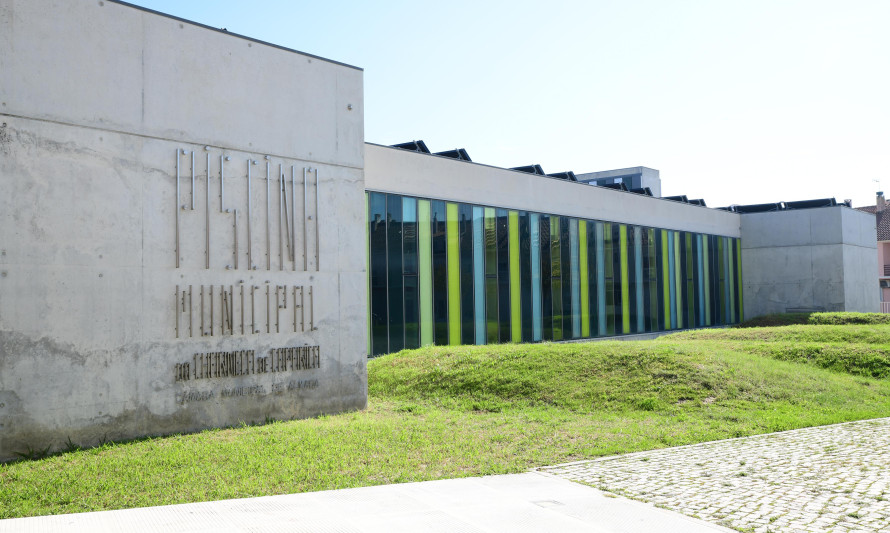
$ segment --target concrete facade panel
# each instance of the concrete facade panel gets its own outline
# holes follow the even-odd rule
[[[843,255],[845,309],[853,309],[865,312],[879,312],[881,297],[880,288],[876,286],[874,277],[864,274],[869,271],[873,272],[877,262],[876,249],[868,247],[852,245],[844,246]]]
[[[794,246],[806,246],[814,244],[834,244],[841,243],[843,238],[840,227],[841,221],[841,208],[831,209],[830,208],[811,209],[747,214],[742,216],[743,231],[749,236],[744,246],[748,248]]]
[[[359,168],[363,167],[363,92],[362,71],[212,30],[112,2],[1,0],[0,9],[0,62],[0,100],[3,113],[182,141],[255,151]]]
[[[877,298],[873,290],[874,281],[866,272],[873,272],[877,255],[873,244],[869,244],[868,235],[872,233],[869,217],[873,216],[844,207],[835,207],[749,214],[741,215],[742,252],[745,317],[751,318],[765,314],[786,312],[792,310],[851,311],[874,311],[877,307]]]
[[[115,3],[0,0],[1,126],[0,135],[0,295],[0,460],[12,459],[19,450],[61,447],[68,438],[79,445],[275,419],[290,419],[365,407],[367,399],[367,360],[361,71],[222,34]]]
[[[112,3],[14,0],[1,0],[0,5],[0,62],[0,109],[3,113],[91,125],[107,129],[123,129],[134,131],[142,122],[143,68],[141,59],[144,43],[144,26],[141,12]]]
[[[875,245],[876,225],[876,218],[874,214],[852,209],[841,209],[842,222],[843,242],[851,245],[869,248]]]

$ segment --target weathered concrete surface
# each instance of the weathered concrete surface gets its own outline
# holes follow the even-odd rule
[[[873,215],[840,206],[832,207],[741,215],[741,233],[745,318],[751,318],[766,314],[800,310],[877,312],[879,300],[874,281],[877,256]]]
[[[195,143],[240,148],[301,159],[359,168],[363,166],[363,99],[361,70],[291,52],[109,1],[1,0],[0,13],[0,110],[4,113]]]
[[[258,421],[302,417],[364,407],[366,400],[366,317],[364,199],[362,163],[362,88],[361,71],[222,34],[111,2],[0,1],[0,223],[0,461],[21,450],[60,447],[68,438],[79,444]],[[271,349],[319,346],[319,365],[296,362],[272,372],[258,372]],[[255,350],[239,360],[241,372],[213,360],[218,377],[199,379],[194,354]],[[287,216],[283,213],[279,164],[287,184]],[[176,364],[189,363],[188,379],[177,381]],[[304,288],[302,314],[294,306],[297,286]],[[177,217],[179,221],[180,266],[176,265]],[[180,162],[180,196],[177,201],[176,160]],[[222,288],[232,296],[224,314]],[[248,241],[255,268],[248,271]],[[289,295],[284,307],[280,287]]]
[[[368,190],[452,201],[491,205],[500,207],[592,219],[733,237],[740,236],[740,218],[737,214],[578,183],[441,157],[366,143],[365,164],[365,181]]]
[[[467,478],[222,501],[88,513],[5,520],[0,521],[0,533],[24,531],[37,532],[149,531],[156,532],[240,532],[273,531],[304,532],[331,531],[355,533],[424,531],[481,533],[529,531],[628,533],[655,531],[662,533],[694,533],[727,532],[731,530],[640,502],[606,495],[596,489],[539,473]]]

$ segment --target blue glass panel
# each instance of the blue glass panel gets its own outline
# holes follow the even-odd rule
[[[389,194],[387,198],[387,246],[388,268],[388,288],[389,352],[401,351],[404,347],[404,313],[403,262],[402,199],[399,195]]]
[[[476,339],[475,332],[474,258],[473,207],[467,204],[458,204],[459,252],[460,286],[461,318],[461,343],[466,345],[475,344]]]
[[[535,213],[530,213],[530,237],[531,241],[530,250],[532,294],[533,332],[533,341],[542,341],[542,328],[543,322],[541,296],[541,268],[540,245],[540,216]]]
[[[596,222],[595,226],[596,240],[596,253],[597,277],[598,335],[602,336],[606,334],[606,310],[605,287],[605,260],[604,237],[604,224],[601,222]]]
[[[497,261],[498,285],[499,335],[499,342],[505,343],[511,341],[510,284],[509,259],[509,212],[505,209],[495,209],[497,224]]]
[[[475,337],[475,343],[479,345],[485,344],[486,331],[485,318],[485,301],[484,284],[485,280],[484,263],[484,232],[483,223],[484,211],[482,207],[474,206],[472,211],[473,221],[473,261],[474,293]]]
[[[543,340],[553,340],[553,322],[552,318],[553,310],[551,245],[550,240],[551,232],[550,223],[551,217],[548,215],[540,215],[540,232],[539,236],[540,250],[542,319],[542,334]]]
[[[581,316],[580,293],[580,273],[579,250],[580,246],[579,242],[578,223],[578,219],[571,219],[569,227],[570,254],[571,274],[571,310],[572,338],[581,338]]]

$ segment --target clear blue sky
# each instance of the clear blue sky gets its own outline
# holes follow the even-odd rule
[[[433,151],[465,147],[475,162],[507,167],[538,163],[548,172],[572,170],[577,173],[640,165],[660,169],[664,193],[704,197],[709,206],[825,197],[852,198],[855,206],[873,204],[878,184],[890,192],[890,0],[693,0],[491,1],[415,2],[136,0],[138,5],[364,68],[366,141],[387,144],[423,138]]]

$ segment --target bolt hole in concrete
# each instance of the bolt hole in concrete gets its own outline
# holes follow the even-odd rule
[[[534,504],[545,508],[549,508],[561,506],[566,505],[561,502],[554,500],[542,500],[533,502]]]

